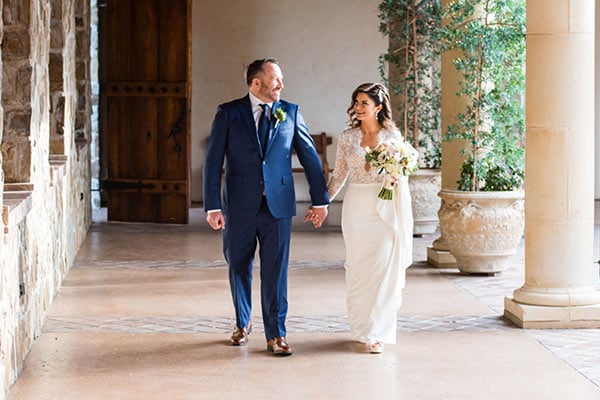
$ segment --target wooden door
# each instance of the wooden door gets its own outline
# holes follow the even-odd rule
[[[107,211],[108,220],[121,221],[172,223],[188,223],[188,212],[190,204],[190,155],[189,112],[191,108],[189,44],[190,32],[190,0],[101,0],[99,4],[100,26],[100,114],[102,179],[101,188]]]

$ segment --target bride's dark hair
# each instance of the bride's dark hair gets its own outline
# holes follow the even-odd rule
[[[370,97],[374,102],[375,106],[382,105],[382,109],[377,115],[378,122],[386,129],[391,130],[398,129],[392,119],[391,105],[388,91],[386,87],[379,83],[363,83],[356,88],[352,94],[350,107],[346,110],[350,120],[348,122],[351,127],[360,127],[361,121],[357,120],[354,111],[354,104],[359,93],[364,93]]]

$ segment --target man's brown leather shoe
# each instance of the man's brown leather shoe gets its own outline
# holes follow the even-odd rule
[[[284,356],[292,355],[293,353],[291,348],[286,341],[285,337],[275,337],[267,342],[267,350],[277,355]]]
[[[249,335],[252,330],[252,323],[251,320],[246,327],[242,328],[236,327],[231,337],[231,344],[234,346],[243,346],[247,344],[249,339]]]

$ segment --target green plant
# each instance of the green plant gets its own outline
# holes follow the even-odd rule
[[[397,100],[397,121],[406,139],[421,153],[420,162],[423,167],[436,168],[441,167],[440,90],[440,44],[435,35],[441,24],[441,0],[384,0],[379,4],[380,32],[389,37],[389,51],[380,57],[380,74]],[[389,75],[386,74],[386,66],[390,67]]]
[[[525,58],[525,0],[454,0],[443,9],[443,26],[440,31],[443,51],[458,50],[462,55],[452,61],[456,69],[462,76],[456,96],[466,96],[468,100],[465,111],[457,115],[457,123],[449,126],[444,140],[462,139],[467,144],[464,153],[466,159],[461,166],[461,176],[458,183],[460,190],[488,191],[513,190],[522,187],[524,176],[524,133],[525,129],[524,108],[525,78],[524,72]]]

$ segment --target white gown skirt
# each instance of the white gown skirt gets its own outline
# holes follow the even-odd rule
[[[361,342],[374,341],[396,344],[397,312],[402,302],[402,290],[405,284],[406,269],[412,262],[412,235],[413,223],[408,178],[403,177],[395,187],[392,200],[382,200],[377,197],[382,185],[378,183],[368,184],[350,184],[344,196],[342,215],[342,228],[346,250],[346,258],[345,267],[348,316],[353,339]]]

